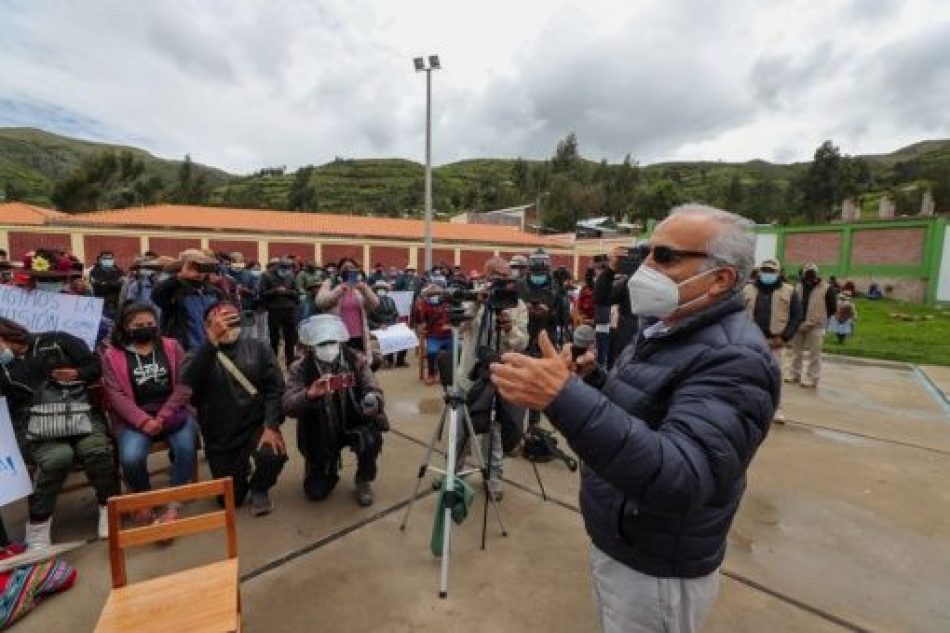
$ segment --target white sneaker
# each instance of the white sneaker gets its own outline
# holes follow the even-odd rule
[[[783,409],[780,408],[775,411],[773,418],[773,422],[783,426],[786,422],[786,416]]]
[[[25,533],[25,541],[28,549],[33,550],[45,549],[51,547],[51,529],[52,519],[50,518],[44,522],[38,523],[27,522]]]
[[[109,535],[109,531],[108,510],[106,505],[100,505],[99,507],[98,526],[97,531],[99,539],[108,539]]]

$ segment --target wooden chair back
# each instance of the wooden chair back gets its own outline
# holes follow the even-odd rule
[[[227,538],[227,557],[233,559],[237,557],[237,542],[235,522],[233,483],[229,477],[170,488],[112,497],[108,500],[109,550],[113,587],[118,588],[127,585],[125,550],[135,547],[197,533],[218,529],[225,529]],[[181,502],[220,496],[224,497],[224,509],[190,517],[181,518],[172,522],[125,529],[121,529],[121,515],[139,510],[176,502]]]

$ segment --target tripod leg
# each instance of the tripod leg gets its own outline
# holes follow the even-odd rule
[[[535,475],[537,480],[543,501],[548,501],[545,488],[542,481],[538,467],[536,462],[532,460],[527,460],[530,461]]]
[[[470,437],[477,464],[480,469],[485,472],[487,467],[482,455],[479,442],[475,441],[476,435],[466,407],[461,408],[463,420]],[[488,495],[488,499],[493,507],[502,531],[502,535],[507,537],[508,533],[499,506],[492,495]]]
[[[400,527],[400,531],[405,531],[410,515],[411,511],[421,487],[426,473],[430,464],[431,458],[437,441],[442,432],[448,410],[448,408],[444,407],[438,424],[431,440],[427,448],[424,460],[419,469],[416,481],[402,520]]]

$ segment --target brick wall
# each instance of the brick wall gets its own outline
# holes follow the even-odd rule
[[[836,231],[825,231],[827,232],[804,233],[794,233],[786,234],[784,248],[784,265],[813,263],[822,264],[837,264],[841,243],[841,233]]]
[[[433,264],[445,264],[450,267],[454,265],[455,259],[455,253],[454,249],[440,248],[433,248],[432,251]],[[424,249],[420,251],[421,259],[424,259]]]
[[[493,251],[461,250],[460,255],[460,264],[466,275],[473,270],[477,270],[480,274],[483,271],[485,262],[493,256]]]
[[[382,263],[384,267],[394,266],[401,270],[409,265],[410,250],[406,247],[400,247],[380,246],[372,245],[370,251],[370,266],[374,266],[377,262]]]
[[[582,255],[578,257],[578,269],[576,274],[579,279],[583,279],[585,274],[588,267],[593,266],[593,256],[586,255]]]
[[[233,240],[217,240],[213,239],[209,241],[209,248],[216,252],[222,252],[226,253],[239,252],[243,255],[245,262],[256,261],[259,259],[258,245],[257,241]]]
[[[33,233],[22,231],[12,231],[8,233],[9,249],[8,253],[11,261],[21,261],[24,254],[38,248],[43,248],[59,250],[69,250],[71,245],[70,236],[66,234]]]
[[[84,248],[86,262],[91,265],[96,259],[100,252],[108,250],[113,252],[118,266],[126,270],[140,253],[140,241],[138,237],[132,236],[120,236],[90,235],[86,234],[84,238]]]
[[[314,245],[310,243],[270,241],[268,245],[269,258],[277,258],[284,257],[288,255],[295,255],[301,261],[314,260]]]
[[[574,261],[573,255],[555,254],[551,254],[551,264],[552,270],[554,270],[561,266],[563,266],[574,275],[573,265]]]
[[[923,261],[925,242],[925,228],[913,228],[875,229],[853,230],[852,255],[852,265],[919,265]]]
[[[331,263],[336,263],[344,257],[352,258],[365,267],[366,263],[362,261],[363,257],[363,244],[322,244],[322,254],[323,264]]]
[[[177,257],[179,253],[185,250],[200,248],[200,239],[177,238],[161,237],[150,237],[149,242],[149,249],[159,255],[173,257]]]

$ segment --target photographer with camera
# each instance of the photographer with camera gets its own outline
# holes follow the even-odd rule
[[[342,449],[348,446],[357,458],[357,467],[354,479],[356,499],[360,506],[368,507],[375,501],[371,483],[377,476],[377,460],[383,444],[382,433],[390,428],[384,412],[384,399],[365,355],[345,345],[349,339],[349,332],[340,318],[333,315],[323,314],[308,319],[300,325],[300,340],[305,349],[304,356],[291,365],[282,402],[284,414],[297,418],[297,435],[298,449],[305,459],[304,491],[309,499],[316,501],[326,499],[338,483]]]
[[[504,402],[495,392],[489,378],[489,366],[500,354],[508,352],[522,352],[528,347],[528,308],[518,295],[517,285],[511,274],[511,269],[504,259],[492,256],[484,265],[485,284],[478,289],[470,312],[471,318],[460,327],[461,347],[459,366],[459,385],[468,394],[467,401],[475,432],[480,434],[482,453],[488,461],[490,477],[486,484],[489,492],[497,502],[502,499],[503,456],[518,444],[523,433],[524,408]]]
[[[638,318],[630,310],[630,297],[626,282],[636,272],[642,260],[641,251],[636,247],[618,246],[600,262],[603,268],[595,282],[594,291],[595,317],[595,328],[598,334],[598,362],[608,369],[620,353],[635,336],[638,325]],[[616,325],[612,324],[611,313],[615,305],[617,310]],[[608,340],[604,341],[604,335],[609,336]]]
[[[224,293],[212,280],[212,275],[217,275],[218,265],[215,259],[196,249],[190,249],[180,253],[179,261],[168,266],[169,277],[156,283],[152,288],[151,301],[161,309],[161,335],[176,339],[185,351],[194,350],[207,340],[204,317],[206,309],[224,298]]]
[[[549,257],[540,247],[528,260],[527,274],[521,287],[521,298],[528,306],[528,339],[527,354],[538,358],[541,352],[538,343],[540,332],[547,332],[549,338],[559,348],[570,340],[569,328],[570,322],[570,305],[563,285],[569,276],[565,268],[552,272]],[[530,410],[528,420],[529,426],[537,426],[540,421],[540,411]]]

